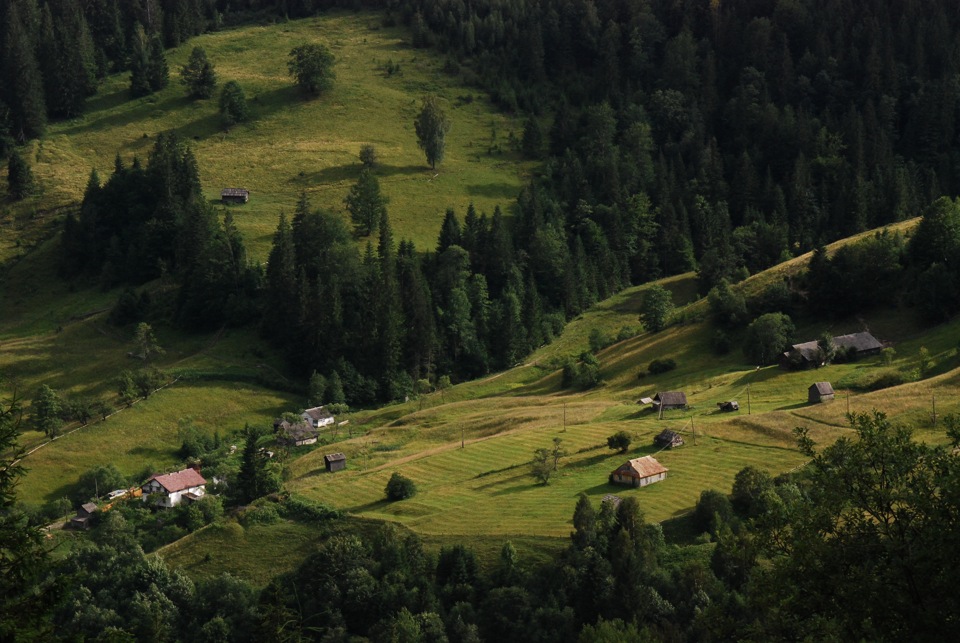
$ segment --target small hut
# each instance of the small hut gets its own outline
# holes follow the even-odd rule
[[[98,511],[97,505],[93,503],[84,503],[79,509],[76,516],[70,519],[69,524],[70,527],[76,529],[89,529],[89,522],[93,514]]]
[[[248,202],[250,193],[247,189],[241,188],[223,188],[221,191],[221,201],[225,204],[243,204]]]
[[[818,382],[811,385],[808,389],[808,402],[811,404],[819,403],[833,400],[835,396],[834,390],[830,382]]]
[[[731,401],[719,402],[716,404],[721,412],[731,412],[739,410],[739,406],[738,401],[734,400],[729,400]]]
[[[682,446],[684,442],[683,438],[676,432],[668,429],[665,429],[653,439],[655,446],[666,449]]]
[[[328,454],[324,456],[324,461],[327,472],[336,472],[345,469],[346,465],[346,456],[342,453],[334,453],[332,454]]]

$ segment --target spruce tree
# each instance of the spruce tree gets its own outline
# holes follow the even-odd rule
[[[228,128],[238,123],[245,121],[249,118],[249,110],[245,96],[242,88],[237,81],[229,81],[223,87],[221,91],[219,103],[219,109],[224,127]]]
[[[181,83],[187,87],[188,97],[202,99],[211,98],[216,84],[216,74],[213,66],[207,57],[205,50],[201,47],[194,47],[187,63],[181,67]]]
[[[33,177],[31,169],[27,163],[16,149],[11,154],[8,163],[8,190],[11,197],[15,200],[20,200],[29,195],[33,188]]]
[[[13,129],[14,138],[20,142],[43,135],[46,125],[46,108],[43,90],[43,82],[36,56],[34,43],[28,25],[28,17],[21,15],[20,3],[11,2],[7,8],[5,23],[0,28],[4,29],[2,34],[3,50],[0,54],[4,62],[2,73],[4,88],[3,92],[8,102]]]
[[[344,200],[358,236],[369,236],[385,214],[387,199],[381,195],[379,183],[376,177],[369,168],[363,168],[357,182]]]

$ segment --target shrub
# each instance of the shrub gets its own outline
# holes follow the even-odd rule
[[[279,521],[280,517],[277,508],[273,503],[252,506],[240,515],[239,522],[245,527],[249,527],[255,525],[262,525],[273,524]]]
[[[620,431],[607,438],[607,444],[609,448],[618,450],[620,453],[624,453],[628,450],[632,440],[630,434],[625,431]]]
[[[693,514],[694,526],[699,533],[708,532],[712,535],[716,535],[716,533],[722,525],[729,522],[733,516],[733,510],[729,498],[724,494],[718,491],[710,489],[702,491]]]
[[[371,144],[366,144],[361,147],[359,155],[361,163],[366,167],[372,168],[376,166],[378,162],[378,157],[375,146]]]
[[[676,368],[676,362],[672,359],[668,358],[660,359],[659,358],[653,360],[648,366],[648,371],[652,374],[660,374],[668,372]]]
[[[298,496],[291,496],[280,506],[280,511],[285,518],[304,522],[319,523],[329,519],[339,518],[342,514],[338,511],[327,506]]]
[[[594,328],[589,332],[589,344],[591,352],[595,353],[609,346],[613,343],[613,339],[600,329]]]
[[[416,492],[416,487],[413,481],[400,474],[395,472],[392,475],[385,488],[385,493],[388,500],[395,501],[406,499],[412,497]]]

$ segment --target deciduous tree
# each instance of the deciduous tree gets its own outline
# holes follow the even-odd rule
[[[450,122],[440,105],[439,100],[433,96],[429,96],[424,99],[421,110],[414,122],[419,147],[424,151],[427,161],[433,170],[443,160],[445,151],[445,138],[451,127]]]
[[[301,44],[291,50],[289,55],[288,68],[290,75],[294,77],[296,84],[304,93],[315,96],[332,88],[335,75],[333,68],[336,59],[325,45],[317,43]]]
[[[249,110],[245,96],[242,88],[237,81],[231,80],[224,85],[221,91],[219,102],[219,110],[223,125],[228,128],[238,123],[246,121],[249,117]]]
[[[657,284],[655,284],[648,289],[643,301],[640,319],[648,331],[657,332],[665,327],[673,310],[672,296],[669,290]]]

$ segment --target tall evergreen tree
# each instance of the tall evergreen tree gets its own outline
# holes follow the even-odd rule
[[[386,214],[386,207],[387,199],[381,194],[378,180],[371,170],[365,167],[361,170],[359,178],[344,200],[358,236],[369,236]]]
[[[14,150],[10,155],[8,162],[8,191],[11,197],[16,200],[21,200],[30,194],[34,184],[32,171],[18,150]]]
[[[199,46],[193,48],[187,63],[181,67],[181,83],[186,86],[188,95],[192,98],[203,99],[210,98],[213,94],[217,79],[213,66],[207,57],[205,50]]]
[[[43,135],[46,125],[46,107],[44,99],[43,82],[36,56],[32,29],[36,26],[30,22],[29,10],[25,16],[23,9],[28,7],[30,3],[16,0],[7,4],[4,23],[0,27],[2,33],[3,87],[0,91],[10,110],[14,138],[21,142]]]

